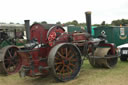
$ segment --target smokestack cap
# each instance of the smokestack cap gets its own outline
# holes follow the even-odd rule
[[[91,14],[91,11],[86,11],[88,12],[84,12],[87,14]]]

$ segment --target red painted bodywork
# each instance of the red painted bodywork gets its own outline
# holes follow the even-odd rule
[[[49,47],[45,47],[47,48],[40,47],[42,48],[38,48],[37,51],[35,51],[31,52],[33,60],[32,58],[33,62],[34,60],[34,66],[37,67],[33,70],[36,71],[33,73],[38,73],[39,71],[38,67],[39,69],[39,66],[43,66],[44,67],[48,66],[47,61],[46,62],[48,55],[48,54],[51,48]],[[31,41],[34,37],[35,38],[37,39],[39,43],[48,44],[47,33],[48,31],[49,30],[44,27],[42,26],[44,25],[39,24],[35,24],[31,26],[30,31]],[[46,70],[42,70],[42,72],[44,75],[48,73],[48,71]],[[40,59],[43,58],[41,59],[46,58],[46,60],[42,62],[41,63]],[[31,70],[30,75],[32,75],[31,71],[32,72]]]
[[[48,70],[44,69],[40,70],[39,68],[43,68],[48,67],[47,58],[48,60],[48,55],[52,47],[53,47],[57,44],[60,43],[65,42],[65,40],[64,42],[65,38],[67,39],[67,37],[65,37],[65,34],[64,35],[64,37],[59,38],[60,42],[56,42],[56,44],[55,43],[54,38],[53,40],[51,39],[49,41],[49,37],[46,36],[50,36],[50,38],[53,38],[52,36],[53,32],[60,32],[61,34],[65,32],[63,31],[65,30],[59,29],[57,27],[57,29],[53,27],[52,29],[52,27],[49,29],[44,27],[43,25],[39,24],[35,24],[31,26],[30,31],[30,35],[31,39],[30,37],[31,41],[32,39],[36,39],[40,45],[42,42],[45,46],[46,44],[46,47],[42,47],[31,49],[33,50],[28,50],[20,51],[19,53],[23,60],[22,65],[27,67],[30,68],[28,67],[33,67],[33,69],[30,69],[28,73],[29,74],[25,74],[28,76],[32,76],[35,75],[39,73],[42,75],[48,75]],[[59,35],[56,35],[56,39],[57,37]],[[63,41],[61,41],[62,39]],[[32,62],[34,63],[31,63]]]
[[[35,24],[31,26],[30,30],[30,34],[31,40],[34,38],[36,38],[37,39],[40,44],[41,42],[41,38],[43,42],[43,43],[47,43],[48,42],[47,39],[47,35],[48,29],[44,28],[41,24]],[[41,37],[42,35],[42,39]]]
[[[87,36],[86,38],[85,33],[73,33],[73,40],[74,42],[78,42],[87,40]]]

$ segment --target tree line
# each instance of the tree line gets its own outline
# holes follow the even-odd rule
[[[114,20],[110,23],[112,24],[106,24],[106,22],[104,21],[101,22],[101,24],[93,24],[93,26],[120,26],[120,25],[124,26],[128,26],[128,19],[117,19],[119,20]],[[65,23],[61,23],[60,21],[56,22],[56,24],[62,24],[66,26],[68,25],[81,26],[86,26],[86,23],[82,22],[84,23],[80,23],[76,20],[72,20],[74,21],[70,21]],[[45,21],[41,21],[43,22],[38,22],[38,23],[39,23],[44,24],[49,24]],[[33,22],[36,24],[37,22]]]
[[[111,24],[117,26],[121,25],[126,26],[128,26],[128,19],[123,19],[119,20],[113,20]]]
[[[128,26],[128,19],[117,19],[119,20],[114,20],[110,23],[112,24],[106,24],[106,22],[104,21],[101,22],[101,24],[93,24],[93,26],[120,26],[120,25],[124,26]],[[65,23],[61,23],[60,21],[56,22],[56,24],[61,24],[67,26],[68,25],[81,26],[86,26],[86,23],[82,22],[84,23],[80,23],[76,20],[72,20],[74,21],[70,21]],[[35,23],[48,24],[50,24],[46,21],[43,21],[39,22],[33,22]],[[21,24],[19,23],[9,22],[11,23],[9,24]],[[0,23],[1,24],[5,24],[7,23],[1,22]]]

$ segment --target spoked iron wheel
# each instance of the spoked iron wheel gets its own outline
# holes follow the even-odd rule
[[[0,69],[0,73],[8,75],[11,74],[18,72],[21,66],[21,56],[20,58],[17,54],[18,49],[19,50],[16,46],[8,46],[4,47],[1,51],[2,53],[0,57],[1,57]]]
[[[75,78],[79,72],[80,71],[81,63],[81,56],[79,50],[74,45],[70,44],[60,44],[56,46],[50,51],[48,62],[48,63],[51,68],[51,71],[56,79],[62,81],[67,81]]]

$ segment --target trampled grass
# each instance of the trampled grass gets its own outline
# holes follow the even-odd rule
[[[21,78],[19,77],[18,73],[13,75],[7,76],[0,76],[0,85],[128,85],[128,62],[123,62],[119,61],[117,65],[115,65],[117,66],[111,69],[107,69],[93,68],[86,59],[84,63],[82,66],[82,68],[80,72],[79,76],[78,76],[73,80],[66,82],[56,82],[54,78],[51,76],[50,75],[45,78],[33,78],[29,77]]]

